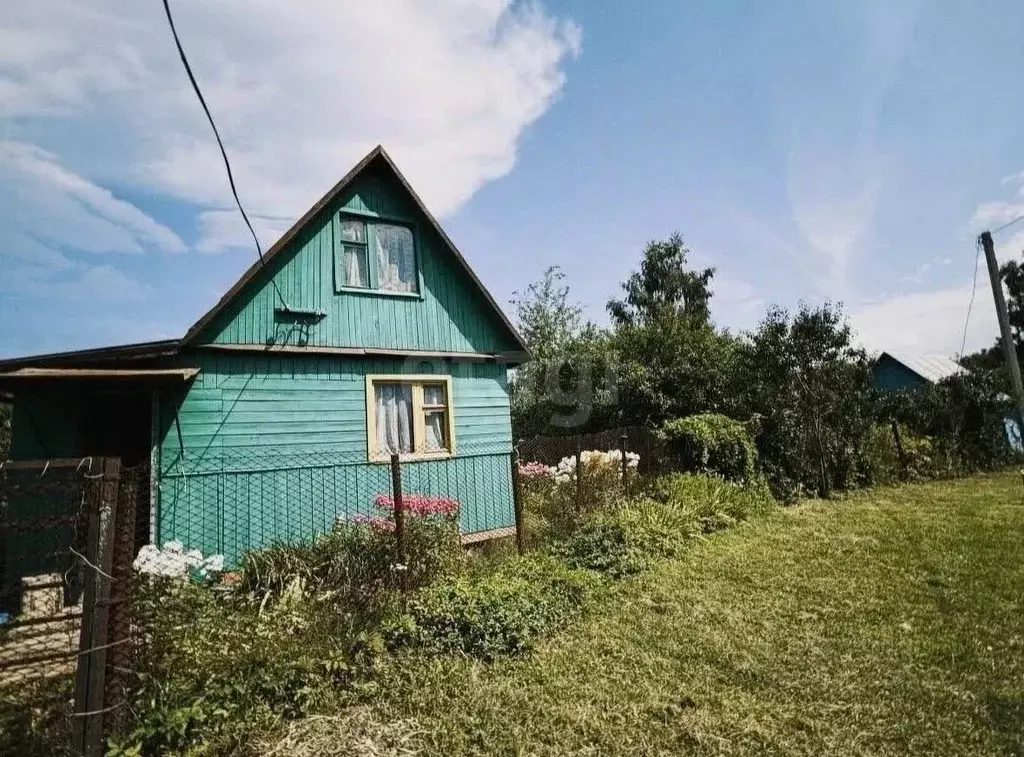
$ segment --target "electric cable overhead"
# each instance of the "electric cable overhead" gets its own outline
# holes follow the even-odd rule
[[[1022,214],[1009,221],[998,227],[990,232],[991,234],[995,234],[1012,226],[1024,219],[1024,214]]]
[[[976,241],[976,256],[974,260],[974,270],[971,294],[968,306],[963,333],[961,347],[958,354],[959,362],[963,357],[966,343],[968,328],[976,292],[977,274],[980,260],[981,244],[980,236]]]
[[[162,0],[167,19],[181,60],[193,89],[202,107],[213,132],[220,150],[226,170],[232,194],[242,217],[254,241],[261,264],[265,265],[264,255],[257,235],[243,207],[238,194],[229,160],[223,143],[213,118],[196,80],[176,30],[168,0]],[[281,306],[285,311],[289,310],[281,292],[272,276],[270,282],[274,289]]]

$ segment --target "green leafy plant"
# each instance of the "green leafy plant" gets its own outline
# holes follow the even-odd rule
[[[634,550],[651,558],[670,558],[679,555],[688,542],[703,529],[693,510],[688,505],[673,499],[661,501],[645,495],[627,500],[616,515],[616,520],[621,526]]]
[[[239,589],[262,600],[281,596],[285,591],[298,587],[311,596],[330,597],[347,606],[367,611],[389,606],[399,590],[412,590],[425,585],[443,575],[457,572],[464,561],[456,514],[421,516],[408,513],[405,519],[404,554],[399,556],[393,519],[381,516],[350,522],[340,522],[331,533],[305,543],[275,545],[262,550],[247,552],[242,556]]]
[[[236,753],[253,734],[289,720],[327,709],[346,700],[358,681],[366,677],[382,647],[334,603],[305,599],[298,593],[287,593],[271,608],[229,592],[166,578],[140,576],[136,596],[136,648],[132,668],[136,676],[130,710],[133,716],[126,730],[111,742],[110,752],[115,755],[182,753],[196,755]]]
[[[767,483],[760,479],[744,484],[735,483],[716,476],[688,474],[670,474],[657,479],[651,486],[651,493],[656,499],[677,509],[681,518],[686,512],[705,533],[721,529],[737,521],[746,520],[771,508],[775,502]]]
[[[753,477],[757,463],[757,451],[747,427],[742,423],[723,415],[710,413],[671,420],[662,425],[658,434],[673,462],[687,470],[716,474],[733,481],[747,481]]]
[[[429,586],[412,596],[405,616],[387,629],[387,636],[393,646],[412,645],[449,653],[461,653],[487,660],[505,656],[523,654],[531,650],[539,639],[578,614],[599,583],[593,572],[571,568],[554,557],[537,554],[499,564],[493,571],[476,573]]]
[[[620,578],[640,572],[646,565],[645,556],[632,542],[626,529],[615,517],[611,516],[592,520],[585,523],[574,533],[566,539],[553,545],[552,552],[574,567],[586,569],[605,574],[613,578]]]

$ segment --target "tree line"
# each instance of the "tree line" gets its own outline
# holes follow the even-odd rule
[[[579,434],[638,424],[658,429],[671,420],[713,412],[744,423],[759,452],[760,468],[780,496],[806,491],[822,494],[873,482],[881,478],[879,456],[899,456],[898,468],[924,475],[948,474],[1003,464],[1011,454],[1003,436],[1003,417],[1009,412],[1004,380],[996,366],[970,359],[971,372],[923,390],[881,393],[871,385],[872,357],[856,344],[846,313],[838,302],[802,303],[793,311],[770,305],[755,328],[737,334],[716,325],[712,318],[714,268],[692,269],[687,260],[690,251],[679,233],[647,243],[639,266],[621,285],[621,293],[607,302],[608,326],[586,321],[561,269],[555,265],[512,300],[521,330],[534,358],[516,370],[512,382],[512,420],[516,439],[543,434]],[[1019,335],[1024,331],[1024,268],[1012,270],[1019,287],[1010,307]]]

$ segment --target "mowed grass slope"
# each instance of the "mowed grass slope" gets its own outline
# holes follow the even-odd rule
[[[1019,474],[875,490],[835,501],[803,504],[707,539],[683,557],[621,584],[580,623],[550,640],[531,658],[488,665],[466,660],[413,657],[393,667],[370,717],[380,725],[402,723],[401,754],[456,755],[957,755],[1024,755],[1024,490]]]

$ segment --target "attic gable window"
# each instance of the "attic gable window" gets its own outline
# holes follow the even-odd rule
[[[340,219],[340,243],[336,252],[336,281],[339,289],[367,290],[393,293],[414,294],[418,292],[418,277],[414,234],[411,227],[398,223],[358,218],[342,215]]]

